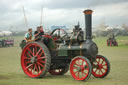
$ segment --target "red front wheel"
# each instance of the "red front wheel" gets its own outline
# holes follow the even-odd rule
[[[24,48],[21,55],[21,65],[24,72],[24,73],[30,77],[35,78],[43,77],[46,73],[47,72],[48,72],[50,66],[51,60],[51,58],[49,52],[47,48],[43,43],[34,42],[32,43],[28,43]]]
[[[77,80],[84,80],[85,81],[89,79],[91,74],[92,68],[90,61],[85,57],[81,56],[77,56],[79,57],[76,57],[71,61],[70,66],[70,72],[73,78]]]
[[[96,60],[96,62],[93,62],[93,67],[92,72],[93,76],[98,78],[102,78],[108,75],[108,74],[110,70],[110,64],[107,58],[101,55],[97,55]]]

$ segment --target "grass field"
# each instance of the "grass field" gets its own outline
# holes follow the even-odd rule
[[[46,77],[38,79],[29,78],[29,77],[25,75],[21,68],[20,60],[21,50],[19,46],[20,40],[24,38],[20,36],[21,37],[14,37],[15,39],[15,45],[14,47],[0,48],[0,85],[126,85],[128,82],[128,45],[125,44],[128,43],[128,36],[126,37],[118,37],[117,40],[119,44],[119,46],[117,47],[107,47],[106,44],[106,38],[104,37],[102,37],[94,39],[94,40],[97,44],[99,48],[99,54],[101,54],[105,56],[109,59],[111,65],[111,69],[109,75],[105,78],[99,79],[101,78],[96,78],[92,76],[90,78],[87,82],[83,82],[74,80],[70,74],[70,72],[67,73],[63,76],[53,76],[49,74],[46,75]]]

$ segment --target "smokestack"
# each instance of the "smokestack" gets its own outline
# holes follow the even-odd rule
[[[90,10],[86,10],[84,11],[85,17],[85,25],[86,37],[86,41],[87,39],[90,40],[92,39],[92,12],[94,11]]]

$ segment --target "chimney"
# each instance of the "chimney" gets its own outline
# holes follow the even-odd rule
[[[92,13],[93,11],[89,9],[84,11],[85,17],[85,26],[86,36],[86,40],[92,40]]]

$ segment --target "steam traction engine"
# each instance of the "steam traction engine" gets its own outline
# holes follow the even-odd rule
[[[35,78],[39,78],[44,77],[47,72],[48,72],[53,75],[61,75],[65,74],[70,68],[70,72],[73,78],[77,80],[87,80],[90,78],[91,74],[95,77],[100,78],[107,76],[110,70],[110,66],[109,62],[107,58],[101,55],[98,55],[98,48],[96,44],[92,41],[92,33],[91,20],[92,10],[86,10],[84,11],[86,23],[86,41],[84,38],[84,33],[80,27],[79,28],[79,23],[73,30],[73,31],[70,36],[62,29],[55,29],[50,35],[46,35],[46,33],[40,41],[27,43],[26,45],[21,48],[23,48],[21,56],[21,65],[24,72],[24,73],[30,77]]]

